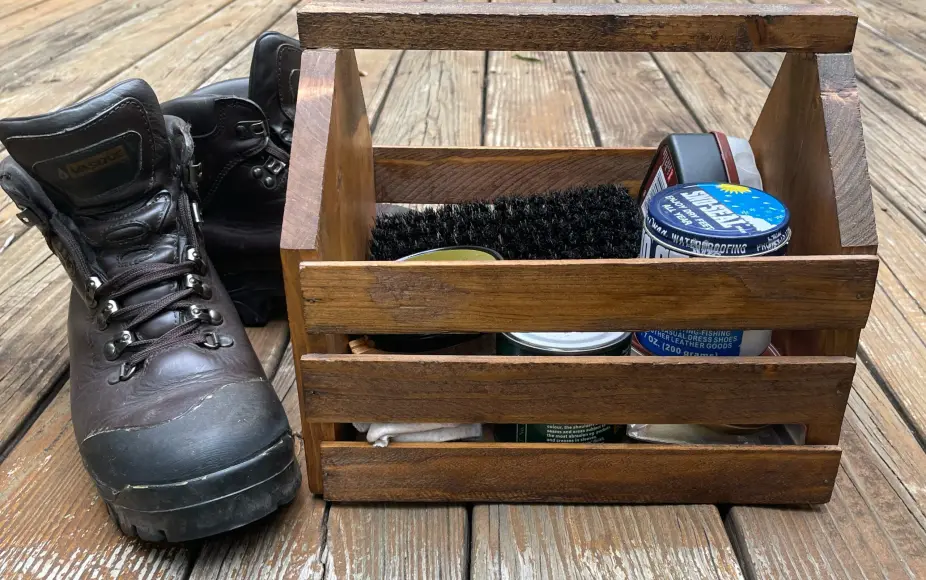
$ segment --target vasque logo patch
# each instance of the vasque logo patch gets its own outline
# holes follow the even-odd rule
[[[141,157],[142,137],[137,131],[128,131],[123,133],[103,139],[86,147],[52,158],[34,164],[34,170],[41,179],[65,195],[77,206],[91,206],[108,200],[110,192],[135,181],[141,173]]]
[[[66,171],[59,177],[66,178],[79,178],[86,175],[100,171],[116,163],[124,162],[128,161],[128,155],[123,145],[118,145],[100,153],[93,155],[81,160],[66,164],[65,167]]]

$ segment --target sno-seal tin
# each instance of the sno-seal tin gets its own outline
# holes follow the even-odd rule
[[[675,186],[651,195],[647,198],[640,254],[643,258],[749,257],[783,255],[790,239],[789,212],[783,204],[768,193],[742,185],[719,183],[702,183]],[[646,350],[657,356],[759,356],[770,344],[771,330],[668,330],[637,332],[637,339]]]
[[[516,332],[497,335],[497,351],[499,355],[520,356],[623,356],[630,355],[632,332],[532,332],[524,333]],[[618,438],[615,426],[602,424],[509,424],[495,426],[495,436],[497,441],[516,442],[581,443],[613,442]]]

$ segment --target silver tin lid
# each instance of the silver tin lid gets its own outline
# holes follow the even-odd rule
[[[577,353],[596,351],[607,349],[624,342],[629,342],[631,333],[627,332],[516,332],[512,333],[505,333],[506,337],[525,347],[552,352]]]

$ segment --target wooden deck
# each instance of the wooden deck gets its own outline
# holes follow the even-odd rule
[[[926,248],[926,4],[918,0],[828,0],[860,14],[855,54],[880,241],[881,270],[871,318],[862,336],[857,373],[842,436],[842,464],[832,501],[824,506],[787,509],[719,506],[327,505],[303,490],[293,505],[276,516],[228,535],[186,546],[155,546],[123,538],[110,521],[81,465],[70,424],[67,346],[65,332],[68,280],[37,231],[26,230],[15,217],[16,208],[3,196],[0,208],[0,577],[71,578],[511,578],[926,578]],[[717,129],[748,137],[781,58],[764,54],[628,54],[358,51],[364,90],[377,143],[398,145],[603,146],[654,145],[668,132]],[[34,114],[61,107],[134,75],[148,80],[163,101],[219,79],[246,75],[253,38],[268,28],[295,35],[295,0],[0,0],[0,116]],[[279,322],[250,333],[294,426],[300,425],[285,323]]]

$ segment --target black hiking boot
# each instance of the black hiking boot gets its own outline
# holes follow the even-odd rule
[[[164,112],[184,119],[191,125],[197,161],[203,166],[200,187],[205,219],[204,230],[206,247],[243,321],[248,325],[263,325],[272,317],[286,314],[279,247],[295,112],[301,50],[296,40],[275,32],[262,34],[255,45],[249,78],[233,79],[205,87],[190,95],[163,103]]]
[[[185,121],[162,114],[152,89],[142,80],[131,80],[66,109],[44,115],[0,121],[0,139],[11,155],[0,164],[0,184],[22,211],[20,218],[39,229],[73,282],[68,319],[72,420],[81,456],[110,513],[124,533],[153,541],[185,541],[233,529],[265,516],[293,498],[301,480],[291,431],[281,404],[264,373],[231,302],[203,248],[190,135]]]

